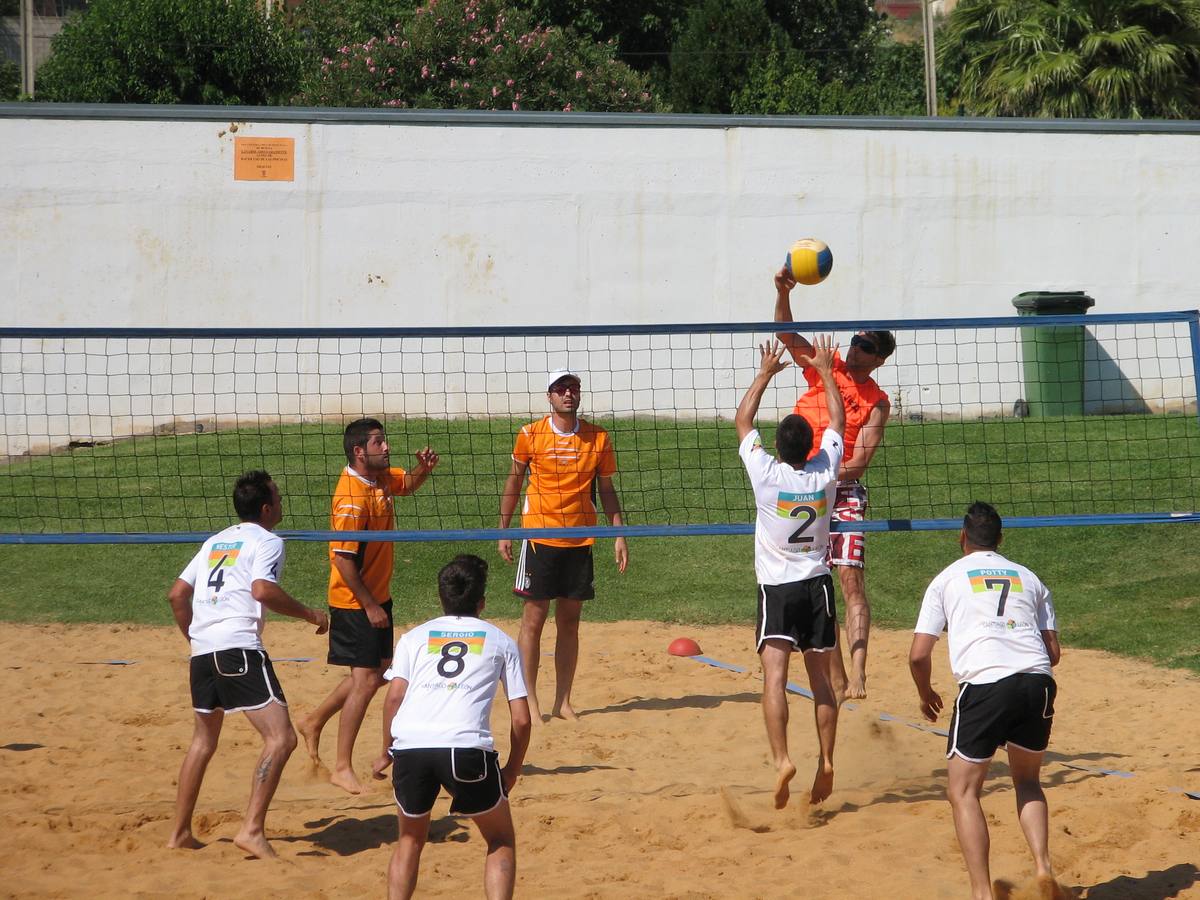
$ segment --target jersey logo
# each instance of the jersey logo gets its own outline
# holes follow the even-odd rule
[[[466,651],[474,655],[482,655],[486,636],[486,631],[430,631],[428,635],[427,654],[444,655],[444,651],[449,645],[457,643],[465,645]]]
[[[1019,572],[1015,570],[993,569],[968,570],[968,575],[973,593],[993,592],[1001,590],[1003,584],[1007,584],[1008,588],[1006,592],[1022,592],[1023,588]]]
[[[235,566],[243,542],[221,542],[211,545],[208,566],[211,570],[219,566],[228,568]]]
[[[777,497],[776,513],[781,518],[795,518],[799,515],[798,508],[805,507],[811,510],[815,519],[827,515],[827,497],[824,491],[810,493],[796,493],[780,492]]]

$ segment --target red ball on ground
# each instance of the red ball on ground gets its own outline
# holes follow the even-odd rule
[[[668,648],[668,653],[672,655],[679,656],[688,657],[700,655],[702,651],[697,642],[690,638],[686,637],[680,637],[672,641]]]

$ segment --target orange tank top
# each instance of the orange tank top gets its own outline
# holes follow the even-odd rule
[[[875,406],[888,400],[887,395],[871,377],[861,383],[854,380],[839,353],[835,355],[833,369],[835,381],[844,401],[846,418],[844,441],[844,459],[849,460],[853,455],[857,438]],[[803,373],[810,389],[797,400],[793,412],[804,417],[813,429],[814,446],[809,456],[819,448],[824,431],[830,422],[824,396],[824,387],[818,372],[813,367],[804,367]]]

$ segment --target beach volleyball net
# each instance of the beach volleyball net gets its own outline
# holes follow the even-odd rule
[[[628,523],[619,530],[600,524],[586,534],[715,534],[752,532],[754,508],[732,424],[735,409],[758,367],[758,346],[782,329],[806,335],[831,332],[844,349],[858,329],[889,329],[898,349],[874,377],[891,400],[891,418],[866,478],[871,503],[865,531],[958,528],[964,508],[978,498],[995,504],[1009,525],[1190,521],[1200,505],[1200,423],[1197,418],[1197,312],[1170,313],[847,322],[700,324],[598,327],[341,329],[0,329],[0,543],[190,542],[229,524],[232,481],[245,470],[263,468],[273,474],[286,500],[282,533],[297,539],[328,540],[330,495],[346,461],[342,447],[343,426],[362,415],[380,419],[387,429],[393,465],[412,466],[414,452],[428,444],[441,454],[440,466],[416,495],[396,503],[396,530],[371,537],[405,541],[537,536],[546,532],[494,527],[517,429],[547,414],[546,372],[568,366],[583,378],[582,416],[609,430],[618,456],[617,486]],[[764,397],[757,422],[767,443],[806,385],[794,366],[775,378]]]

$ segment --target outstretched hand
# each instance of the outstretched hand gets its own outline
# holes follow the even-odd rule
[[[811,366],[819,372],[827,373],[831,372],[835,353],[840,345],[832,343],[831,335],[815,336],[811,353],[797,357],[797,362],[803,366]]]
[[[418,468],[423,467],[425,471],[431,471],[438,465],[439,456],[431,447],[427,446],[422,449],[417,451],[415,455],[418,462]]]
[[[789,293],[796,286],[797,282],[787,266],[783,266],[776,274],[774,278],[777,291],[781,293]]]
[[[761,355],[759,375],[770,378],[789,366],[791,362],[783,361],[782,357],[787,350],[777,339],[759,345]]]

